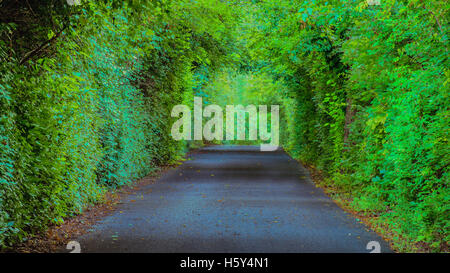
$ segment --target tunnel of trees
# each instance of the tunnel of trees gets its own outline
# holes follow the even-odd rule
[[[202,96],[205,103],[230,104],[279,104],[282,117],[281,144],[292,157],[316,168],[325,177],[321,183],[336,189],[336,198],[346,199],[354,210],[365,213],[397,244],[398,249],[414,251],[414,245],[425,245],[429,251],[448,251],[449,233],[449,105],[448,34],[449,4],[445,1],[399,0],[381,0],[379,5],[364,0],[246,0],[178,0],[74,1],[0,0],[0,246],[7,247],[81,212],[89,205],[100,201],[105,192],[130,183],[152,172],[160,166],[179,160],[194,143],[174,140],[170,137],[171,109],[176,104],[192,105],[194,96]]]

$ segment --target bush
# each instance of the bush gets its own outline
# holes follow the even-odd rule
[[[0,54],[1,58],[0,109],[0,245],[9,246],[45,229],[48,224],[63,222],[65,218],[82,211],[87,205],[97,201],[105,190],[121,186],[146,175],[159,166],[177,159],[182,154],[185,143],[175,142],[170,136],[170,111],[174,104],[189,103],[192,98],[195,75],[214,70],[226,62],[233,26],[227,4],[219,4],[214,8],[210,1],[199,1],[194,6],[183,2],[113,1],[107,5],[97,1],[83,1],[83,5],[69,7],[65,2],[37,1],[30,4],[2,2],[0,8],[7,13],[0,25]],[[29,52],[29,45],[42,45]],[[192,18],[196,16],[198,20],[194,26]],[[16,14],[10,19],[7,14]]]
[[[285,147],[296,157],[316,165],[330,177],[340,189],[351,194],[360,210],[368,210],[381,212],[383,220],[410,242],[425,242],[435,251],[448,247],[449,225],[448,174],[449,161],[448,124],[449,105],[448,94],[449,61],[448,56],[448,30],[449,6],[440,1],[381,1],[381,5],[368,5],[366,1],[325,1],[299,1],[289,2],[267,1],[261,8],[260,28],[254,33],[260,59],[271,60],[265,69],[284,79],[290,87],[290,99],[284,107],[290,112],[295,111],[288,124],[289,135],[285,141]]]

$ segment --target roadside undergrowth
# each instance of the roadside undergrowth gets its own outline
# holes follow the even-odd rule
[[[301,160],[297,159],[309,172],[315,185],[320,188],[341,208],[352,215],[360,222],[364,224],[375,232],[388,242],[392,250],[396,252],[403,252],[426,253],[432,252],[432,249],[429,244],[421,242],[412,242],[411,238],[394,231],[387,218],[372,210],[361,210],[354,202],[355,196],[341,187],[337,186],[335,182],[329,178],[321,171],[313,165]],[[442,252],[449,252],[448,246],[442,246]]]

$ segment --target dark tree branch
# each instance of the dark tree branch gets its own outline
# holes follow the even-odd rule
[[[20,62],[21,66],[23,64],[42,50],[46,48],[58,38],[62,33],[65,30],[66,26],[64,26],[57,34],[50,39],[41,44],[41,45],[25,54],[23,58],[22,58]]]

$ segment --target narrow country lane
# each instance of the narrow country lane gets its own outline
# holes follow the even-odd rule
[[[272,152],[260,152],[258,146],[210,146],[193,153],[190,160],[166,173],[154,184],[146,186],[123,201],[114,213],[98,222],[91,231],[77,239],[83,252],[255,252],[371,252],[365,248],[369,241],[378,241],[381,245],[381,252],[390,252],[389,245],[377,235],[340,208],[318,188],[314,186],[306,169],[282,151]]]

